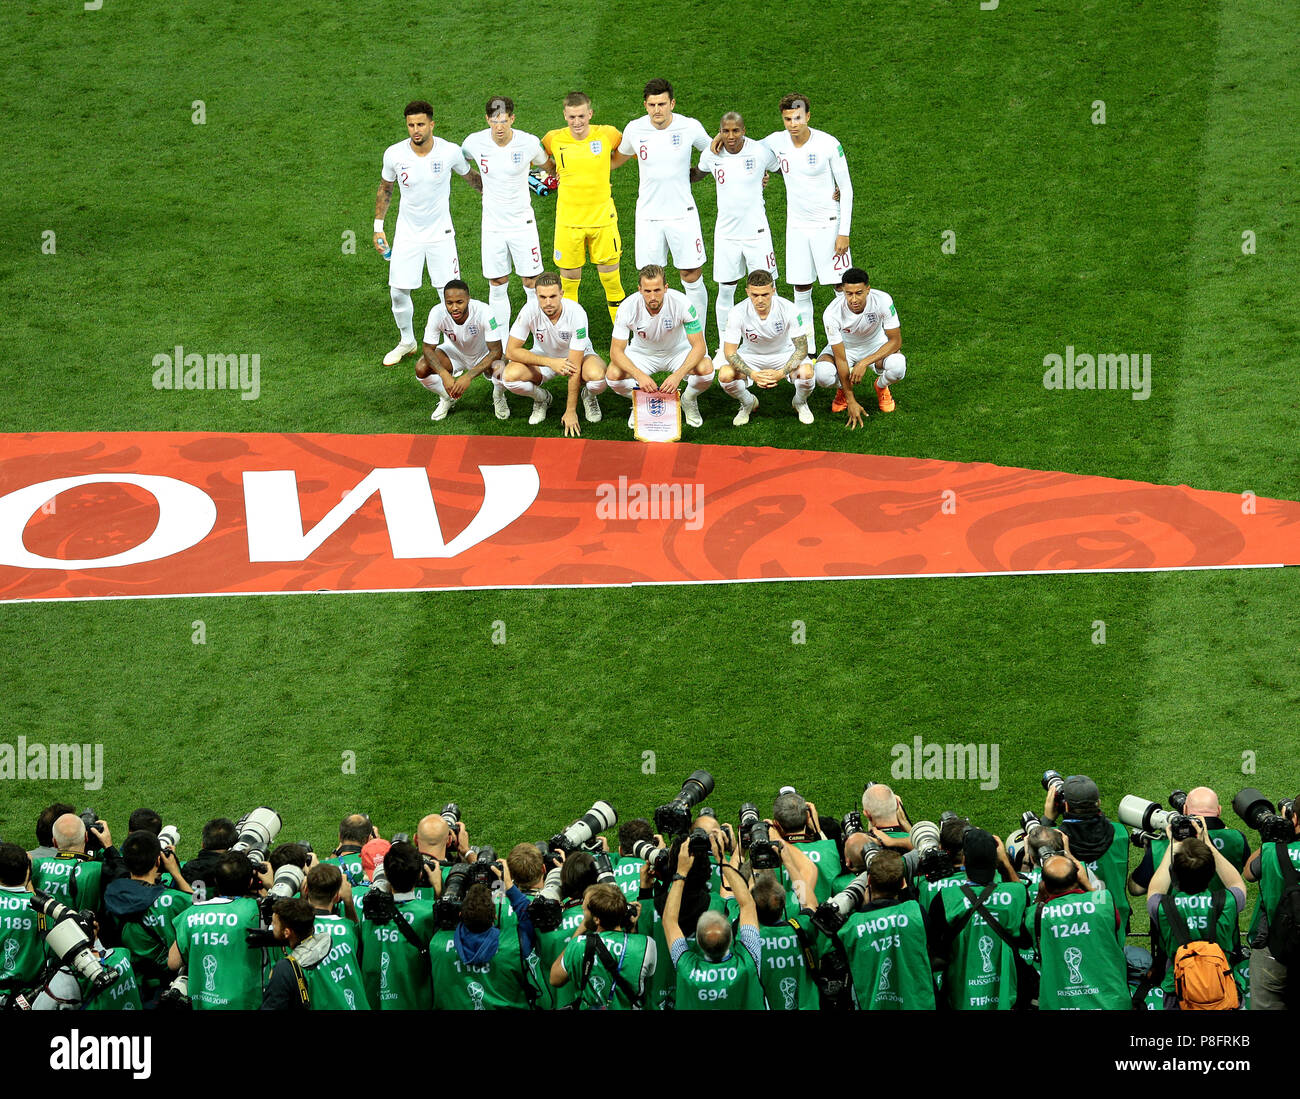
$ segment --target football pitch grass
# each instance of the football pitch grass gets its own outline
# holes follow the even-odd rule
[[[779,128],[776,100],[792,89],[811,97],[812,123],[843,142],[855,188],[853,256],[897,302],[909,368],[894,412],[847,433],[820,390],[807,429],[778,394],[740,431],[729,424],[736,405],[716,387],[700,401],[706,424],[687,441],[895,454],[1087,473],[1285,499],[1297,498],[1297,83],[1288,77],[1285,7],[1256,0],[1145,3],[1120,20],[1105,3],[979,6],[978,2],[785,5],[632,4],[511,6],[486,19],[482,5],[105,3],[100,10],[18,2],[0,13],[11,61],[0,77],[7,156],[0,165],[2,430],[558,433],[558,406],[542,428],[494,418],[485,388],[438,426],[410,368],[379,365],[395,338],[383,263],[368,245],[381,151],[402,136],[405,101],[430,99],[438,135],[457,140],[480,127],[488,94],[513,96],[519,128],[539,135],[561,124],[559,98],[576,87],[593,96],[596,121],[621,126],[642,112],[640,86],[653,75],[674,81],[678,109],[714,129],[723,110],[741,109],[753,138]],[[190,854],[203,820],[270,803],[285,816],[283,837],[329,847],[344,812],[368,810],[387,834],[456,799],[477,843],[547,837],[601,796],[626,816],[647,815],[697,766],[718,776],[713,803],[727,815],[791,782],[836,816],[855,804],[866,779],[891,781],[918,820],[952,807],[1005,836],[1022,810],[1041,806],[1043,768],[1092,774],[1112,815],[1118,796],[1209,783],[1227,800],[1245,784],[1277,797],[1296,794],[1300,582],[1294,569],[612,589],[161,600],[0,606],[7,741],[103,743],[105,786],[92,794],[71,783],[6,781],[0,834],[28,845],[39,808],[58,798],[97,808],[122,836],[130,809],[148,803],[180,825]],[[155,391],[152,357],[185,349],[261,355],[261,393]],[[1151,395],[1044,388],[1044,357],[1075,352],[1151,355]],[[891,779],[894,744],[997,744],[997,788],[967,780]],[[462,268],[478,298],[478,196],[457,180],[451,194]],[[614,173],[630,290],[636,167]],[[581,290],[601,353],[610,333],[599,284],[589,268]],[[594,438],[627,439],[621,399],[606,393]],[[774,237],[784,236],[784,185],[766,191]],[[547,252],[555,199],[534,199]],[[694,186],[711,246],[713,189]],[[435,300],[427,287],[415,295],[418,326]]]

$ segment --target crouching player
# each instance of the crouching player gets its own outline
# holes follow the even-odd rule
[[[588,334],[588,319],[585,310],[575,301],[563,297],[561,276],[553,272],[543,272],[536,279],[536,300],[526,305],[511,327],[507,344],[503,386],[510,392],[531,399],[533,403],[529,424],[538,424],[545,418],[553,397],[541,386],[558,373],[568,378],[568,403],[562,420],[566,435],[581,435],[576,410],[580,392],[587,421],[593,424],[603,418],[597,395],[605,389],[605,364],[595,353]],[[531,334],[532,349],[524,348]]]
[[[698,427],[703,423],[697,399],[712,383],[716,372],[707,353],[703,332],[703,322],[683,292],[667,288],[663,267],[649,264],[639,270],[638,293],[627,296],[616,312],[607,378],[610,389],[632,401],[635,388],[674,394],[685,379],[687,388],[681,399],[681,411],[689,426]],[[656,384],[653,374],[668,373],[667,379]],[[633,417],[629,414],[628,426],[633,427]]]
[[[851,267],[843,276],[843,292],[826,309],[823,316],[828,345],[817,363],[819,372],[829,363],[833,366],[841,387],[832,405],[832,413],[848,408],[847,426],[851,429],[861,425],[864,412],[854,393],[854,388],[870,370],[878,407],[884,413],[892,412],[896,406],[888,385],[902,379],[906,371],[906,359],[900,352],[901,342],[900,324],[892,298],[881,290],[870,288],[868,272]]]
[[[723,389],[742,404],[732,423],[739,427],[746,424],[759,402],[748,390],[751,382],[761,388],[773,388],[784,378],[790,378],[796,389],[792,403],[802,423],[812,423],[814,418],[808,404],[808,397],[817,383],[826,387],[836,383],[832,364],[821,364],[816,369],[806,353],[811,332],[811,319],[790,302],[777,296],[771,273],[761,269],[749,273],[746,280],[747,300],[731,309],[723,341],[723,354],[728,363],[719,369],[719,379]]]
[[[499,419],[509,415],[502,386],[503,361],[502,338],[494,312],[486,303],[471,300],[468,286],[463,280],[455,279],[445,283],[443,301],[431,310],[423,339],[423,352],[416,368],[416,377],[424,387],[439,395],[439,402],[431,416],[432,421],[445,420],[476,376],[490,371],[494,394],[494,405]]]

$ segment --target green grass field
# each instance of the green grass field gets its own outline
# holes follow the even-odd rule
[[[100,10],[19,0],[0,11],[10,62],[0,74],[0,189],[1,431],[131,430],[530,433],[523,414],[499,424],[484,388],[440,426],[408,367],[379,366],[395,339],[382,260],[367,246],[382,149],[402,137],[405,101],[431,99],[439,135],[457,140],[479,127],[488,94],[512,95],[519,128],[539,134],[560,124],[559,98],[575,87],[594,97],[597,121],[622,126],[642,112],[640,86],[652,75],[674,80],[678,109],[713,129],[724,109],[742,110],[756,138],[778,128],[777,99],[796,88],[812,98],[814,124],[842,140],[856,187],[853,256],[898,303],[909,370],[894,413],[849,434],[816,395],[817,424],[804,429],[783,400],[768,401],[744,433],[730,427],[735,404],[715,388],[700,403],[707,422],[690,440],[984,461],[1295,499],[1300,488],[1296,342],[1298,86],[1288,75],[1289,25],[1282,6],[1253,0],[1142,3],[1122,20],[1103,2],[981,7],[975,0],[781,6],[556,3],[488,9],[459,0],[402,11],[384,4],[104,2]],[[1274,571],[745,585],[693,588],[201,599],[0,606],[6,740],[102,742],[105,788],[11,781],[0,804],[0,834],[30,845],[37,812],[56,798],[95,806],[120,832],[130,809],[148,803],[181,826],[190,853],[203,820],[268,802],[285,816],[285,836],[329,847],[342,814],[366,809],[388,833],[455,798],[477,842],[546,837],[602,796],[627,816],[648,814],[697,766],[719,777],[713,803],[729,814],[791,782],[836,816],[854,804],[866,779],[888,779],[892,745],[913,740],[999,744],[1000,782],[895,782],[916,818],[955,807],[1005,836],[1021,810],[1041,805],[1041,770],[1091,773],[1111,811],[1119,796],[1210,783],[1226,801],[1244,784],[1289,797],[1300,784],[1300,576]],[[151,358],[174,348],[261,354],[261,396],[154,390]],[[1044,356],[1076,350],[1151,354],[1151,396],[1044,389]],[[458,182],[451,193],[462,265],[478,297],[478,196]],[[636,168],[615,172],[629,289]],[[599,284],[589,270],[582,291],[599,347],[610,332]],[[784,236],[784,190],[775,180],[767,196],[774,236]],[[615,396],[594,438],[627,438]],[[715,201],[709,183],[695,185],[709,242]],[[533,199],[547,250],[555,200]],[[435,302],[428,288],[416,294],[417,324]]]

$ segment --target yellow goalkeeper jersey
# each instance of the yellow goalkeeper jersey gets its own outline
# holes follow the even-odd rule
[[[549,131],[543,138],[542,145],[555,162],[559,186],[557,197],[556,224],[582,227],[602,225],[609,221],[613,203],[610,183],[611,157],[622,140],[622,134],[616,127],[605,125],[591,125],[584,139],[575,139],[566,127]]]

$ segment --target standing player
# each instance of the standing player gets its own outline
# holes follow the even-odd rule
[[[399,344],[383,358],[384,365],[394,365],[417,349],[413,329],[414,309],[410,292],[420,287],[426,262],[433,287],[441,293],[446,283],[460,276],[454,230],[449,213],[450,173],[464,175],[476,190],[483,191],[480,176],[467,165],[459,146],[434,136],[433,109],[427,101],[414,101],[405,106],[405,116],[409,140],[396,143],[385,150],[375,209],[373,244],[378,252],[385,253],[384,219],[391,200],[394,183],[400,184],[401,198],[392,247],[389,280],[392,309],[400,334]]]
[[[469,135],[461,145],[466,159],[482,173],[483,205],[481,228],[482,272],[490,283],[489,303],[497,318],[500,333],[509,332],[511,311],[508,283],[512,268],[519,274],[528,303],[535,301],[533,288],[543,266],[528,180],[530,167],[546,164],[547,156],[537,136],[514,129],[514,103],[509,97],[495,96],[486,101],[487,129]]]
[[[669,251],[682,279],[684,291],[702,325],[706,324],[708,295],[702,272],[705,255],[698,211],[689,185],[706,174],[691,167],[692,149],[707,150],[711,139],[698,120],[674,114],[675,100],[671,83],[658,77],[646,83],[643,94],[646,116],[631,121],[625,128],[618,152],[636,157],[639,167],[639,191],[636,209],[635,260],[638,270],[650,264],[666,265]]]
[[[794,289],[794,303],[807,317],[812,318],[812,283],[834,286],[839,293],[843,272],[851,267],[850,242],[853,190],[842,146],[833,136],[809,126],[811,107],[807,96],[796,93],[781,98],[780,109],[784,129],[768,136],[763,142],[777,154],[781,173],[785,179],[787,203],[786,252],[786,277]],[[810,353],[815,347],[815,336],[810,323]]]
[[[502,338],[494,315],[485,303],[471,300],[468,286],[463,280],[453,279],[445,285],[442,302],[431,310],[424,335],[423,353],[416,368],[416,377],[425,388],[439,395],[439,403],[430,418],[437,422],[446,418],[475,377],[486,371],[491,371],[496,415],[501,420],[509,417],[501,376],[503,371]]]
[[[870,286],[867,272],[854,266],[843,273],[843,291],[824,311],[823,318],[828,344],[817,363],[819,376],[828,362],[833,365],[847,404],[849,429],[860,426],[865,413],[854,395],[853,387],[863,379],[869,367],[874,373],[873,384],[880,412],[889,413],[896,407],[888,385],[904,378],[907,363],[901,352],[901,328],[891,295]]]
[[[724,390],[740,401],[742,407],[732,422],[737,426],[746,425],[759,400],[748,391],[750,381],[762,388],[771,388],[784,378],[790,377],[795,387],[794,407],[801,422],[809,424],[815,420],[807,402],[815,383],[827,386],[835,384],[834,368],[828,363],[816,371],[807,354],[811,319],[796,306],[776,295],[771,275],[762,269],[750,272],[746,281],[747,300],[730,311],[723,351],[728,364],[721,367],[719,379]]]
[[[683,379],[689,379],[681,401],[682,411],[689,426],[698,427],[703,423],[698,407],[698,396],[712,384],[715,372],[707,353],[701,320],[683,292],[667,289],[664,269],[657,265],[647,265],[639,270],[638,293],[629,296],[617,310],[611,346],[611,358],[606,377],[610,389],[631,400],[637,386],[648,391],[676,392]],[[667,371],[668,377],[657,385],[651,375]],[[628,346],[633,333],[637,340]],[[631,414],[628,426],[634,426]]]
[[[536,279],[536,299],[523,308],[510,331],[507,345],[504,384],[507,391],[533,399],[532,424],[541,423],[553,398],[541,386],[558,373],[568,377],[568,403],[562,420],[566,435],[580,436],[576,407],[580,390],[588,423],[600,422],[602,415],[597,395],[605,389],[605,364],[595,353],[588,334],[588,315],[579,304],[563,297],[560,277],[552,272],[545,272]],[[524,343],[532,335],[532,350],[525,349]]]
[[[631,158],[616,151],[623,136],[616,127],[590,124],[593,112],[590,98],[581,92],[571,92],[563,99],[566,128],[549,131],[541,141],[550,159],[546,162],[559,178],[556,213],[554,258],[563,282],[564,296],[577,302],[581,273],[589,251],[603,285],[611,320],[624,296],[619,271],[621,240],[610,185],[610,172]]]
[[[751,270],[766,269],[776,279],[778,274],[775,250],[766,215],[763,187],[769,171],[780,171],[779,157],[765,145],[747,137],[742,116],[733,110],[722,116],[719,133],[721,147],[716,154],[710,149],[700,155],[700,169],[712,172],[716,182],[717,210],[714,243],[714,275],[719,287],[715,308],[720,343],[725,332],[729,314],[734,305],[737,283]]]

